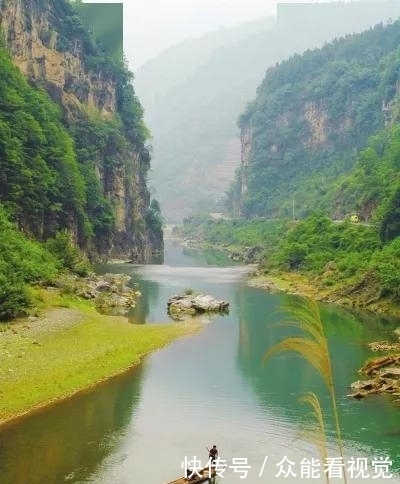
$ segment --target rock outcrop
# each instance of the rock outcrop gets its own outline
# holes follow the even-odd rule
[[[200,314],[208,312],[227,313],[229,310],[229,302],[218,300],[209,295],[197,294],[198,295],[190,294],[186,294],[184,295],[176,295],[170,298],[167,303],[168,313],[173,319],[182,319],[183,316]]]
[[[129,287],[128,284],[131,278],[124,274],[116,274],[108,273],[103,275],[91,274],[84,278],[71,275],[65,276],[57,281],[59,287],[82,298],[94,301],[97,309],[102,313],[125,314],[132,308],[136,306],[137,299],[142,295],[136,288]]]
[[[354,392],[348,396],[358,399],[364,398],[369,395],[387,393],[394,395],[392,396],[400,397],[400,343],[376,342],[369,345],[373,351],[395,351],[396,353],[376,358],[366,363],[359,371],[361,375],[369,377],[367,380],[360,380],[351,384],[351,388]]]
[[[69,7],[63,8],[64,0],[58,2],[33,0],[3,0],[0,12],[0,24],[6,43],[15,63],[25,75],[35,82],[43,82],[54,100],[73,110],[83,105],[97,109],[105,116],[113,115],[117,111],[116,80],[109,74],[90,69],[85,62],[85,47],[79,32],[74,33],[71,39],[67,39],[66,29],[70,19],[65,16],[69,14]]]

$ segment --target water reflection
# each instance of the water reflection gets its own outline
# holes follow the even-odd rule
[[[5,484],[59,484],[66,481],[77,482],[83,481],[95,471],[108,454],[116,451],[127,427],[135,416],[135,409],[140,398],[141,383],[145,373],[145,365],[141,365],[127,374],[112,380],[105,386],[100,386],[91,392],[66,401],[13,425],[0,430],[0,483]]]
[[[299,423],[309,416],[309,407],[299,403],[298,398],[307,391],[314,391],[319,396],[327,418],[329,437],[335,436],[333,422],[329,415],[331,410],[329,397],[320,377],[306,362],[293,353],[283,353],[263,364],[263,357],[267,349],[286,336],[293,333],[293,328],[276,327],[276,324],[286,320],[281,310],[285,298],[279,295],[271,295],[267,299],[262,291],[243,288],[236,293],[239,311],[239,337],[237,353],[237,362],[240,370],[251,385],[264,407],[269,410],[273,409],[275,414]],[[391,338],[398,323],[374,317],[363,318],[341,310],[324,306],[321,311],[332,360],[336,392],[344,438],[358,447],[379,449],[382,455],[397,456],[398,436],[400,429],[400,414],[391,397],[374,397],[361,401],[352,400],[347,396],[351,382],[359,378],[356,371],[371,354],[366,344],[377,339]],[[400,470],[400,462],[395,462],[393,468]]]
[[[135,308],[133,308],[129,311],[128,316],[129,322],[136,324],[145,324],[151,307],[157,307],[159,304],[160,290],[159,283],[155,281],[148,281],[144,282],[140,273],[136,273],[133,278],[133,280],[137,285],[142,295],[139,297]]]

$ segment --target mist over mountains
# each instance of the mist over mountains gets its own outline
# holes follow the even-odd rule
[[[240,164],[241,152],[240,137],[237,120],[249,101],[255,98],[257,86],[262,82],[266,69],[291,56],[322,45],[326,42],[349,33],[361,31],[381,21],[390,21],[400,15],[400,6],[395,2],[306,4],[279,4],[277,18],[267,18],[211,33],[200,38],[184,42],[167,50],[143,66],[136,74],[135,86],[145,110],[145,119],[153,136],[153,157],[150,183],[156,196],[160,201],[164,216],[171,221],[177,221],[188,214],[198,211],[219,211],[236,170]]]

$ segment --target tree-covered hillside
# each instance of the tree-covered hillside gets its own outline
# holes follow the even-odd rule
[[[302,53],[305,49],[322,46],[324,42],[349,32],[358,32],[370,26],[372,22],[387,19],[396,11],[394,3],[383,2],[380,9],[374,7],[379,15],[372,17],[368,6],[359,1],[354,5],[349,16],[343,21],[343,15],[348,13],[345,2],[331,3],[328,10],[318,8],[318,4],[304,5],[304,16],[311,15],[313,19],[313,28],[300,23],[293,25],[296,15],[291,14],[290,6],[282,11],[282,16],[272,23],[271,19],[262,23],[248,24],[214,35],[215,49],[210,49],[209,36],[182,44],[151,61],[137,73],[137,88],[145,108],[146,119],[154,138],[152,182],[167,218],[177,220],[196,209],[215,210],[215,200],[223,198],[223,193],[234,176],[234,170],[240,163],[240,141],[236,120],[248,101],[253,98],[267,68],[297,52]],[[217,39],[226,37],[230,31],[229,41],[221,46]],[[303,6],[299,5],[297,11],[302,12]]]
[[[233,205],[240,206],[242,214],[249,217],[262,216],[291,215],[295,203],[295,215],[300,216],[317,207],[330,211],[334,216],[339,217],[350,211],[363,209],[353,190],[347,191],[354,203],[350,203],[350,199],[343,196],[346,191],[345,184],[341,189],[341,197],[335,196],[337,188],[336,178],[352,171],[356,164],[359,150],[365,147],[370,136],[394,122],[397,115],[396,101],[399,78],[400,60],[398,47],[400,39],[400,22],[385,26],[381,25],[362,33],[337,40],[321,49],[306,52],[303,56],[295,56],[268,71],[254,101],[250,103],[239,121],[243,133],[248,135],[248,153],[241,168],[236,185],[230,194]],[[366,150],[357,165],[359,170],[371,157],[371,150]],[[358,172],[357,179],[361,182]]]
[[[13,216],[21,230],[29,233],[42,240],[54,235],[56,231],[67,227],[69,218],[76,219],[79,227],[84,230],[82,234],[88,235],[90,219],[85,209],[87,201],[85,180],[77,161],[73,140],[61,122],[61,112],[44,91],[31,87],[12,62],[5,48],[0,48],[0,187],[1,203]]]

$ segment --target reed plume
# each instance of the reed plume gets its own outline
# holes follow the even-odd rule
[[[314,419],[314,424],[305,424],[300,433],[300,437],[312,443],[318,449],[322,462],[326,462],[328,456],[327,449],[327,445],[325,425],[322,409],[318,398],[314,392],[308,392],[300,397],[299,401],[310,405],[312,409],[312,415]],[[326,481],[329,484],[330,481],[328,473],[325,473]]]
[[[332,369],[327,339],[325,335],[319,309],[316,302],[302,297],[296,297],[289,300],[283,307],[286,314],[291,318],[288,321],[280,325],[297,328],[303,332],[303,336],[288,337],[272,346],[267,352],[264,357],[264,361],[281,352],[286,351],[293,351],[299,354],[317,370],[328,389],[332,405],[338,448],[343,462],[343,446],[334,386]],[[308,393],[303,396],[303,401],[311,405],[315,417],[319,434],[324,436],[325,456],[327,455],[324,419],[319,401],[315,394]],[[347,477],[344,469],[344,482],[347,484]],[[311,435],[308,431],[307,435],[310,440]],[[315,442],[316,436],[312,440]]]

